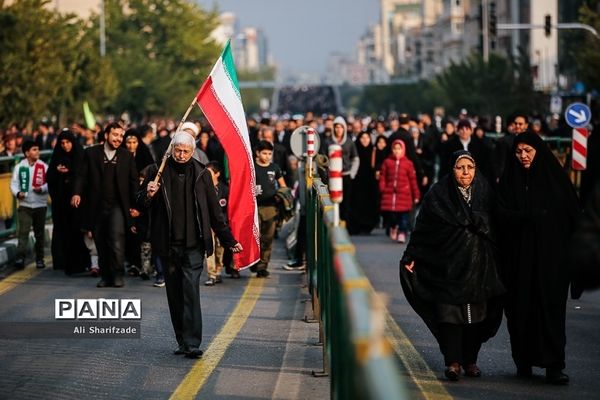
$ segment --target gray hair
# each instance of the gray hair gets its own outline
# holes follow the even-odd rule
[[[189,133],[185,131],[179,131],[174,134],[174,135],[172,139],[172,147],[179,145],[187,146],[191,147],[193,152],[195,150],[196,146],[195,138]]]

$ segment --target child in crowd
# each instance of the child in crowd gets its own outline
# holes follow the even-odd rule
[[[256,193],[260,226],[260,261],[250,268],[252,272],[256,272],[258,278],[265,278],[269,276],[267,269],[270,258],[272,244],[277,223],[278,210],[276,206],[276,192],[279,187],[286,187],[282,172],[278,166],[272,163],[273,145],[267,141],[261,140],[255,148],[255,155]]]
[[[155,273],[155,281],[153,284],[154,287],[164,287],[165,285],[164,270],[159,258],[152,254],[151,244],[149,239],[150,225],[149,212],[138,212],[138,215],[134,219],[140,241],[140,250],[141,270],[139,274],[142,280],[148,280],[152,274],[152,265],[154,265]],[[140,171],[139,176],[140,185],[143,183],[147,176],[148,166]]]
[[[405,145],[402,140],[398,139],[392,143],[392,150],[388,158],[385,159],[381,167],[379,181],[379,190],[381,194],[380,210],[381,210],[391,239],[400,243],[405,243],[408,230],[408,217],[413,205],[418,203],[420,198],[420,194],[416,178],[416,172],[413,164],[405,155]]]
[[[213,232],[214,253],[207,260],[207,273],[209,278],[205,283],[206,286],[213,286],[218,283],[222,282],[221,272],[224,264],[229,267],[231,265],[232,255],[229,249],[225,249],[220,243],[217,237]],[[222,171],[220,164],[215,161],[211,161],[206,166],[212,176],[212,179],[223,214],[227,219],[227,210],[229,191],[229,187],[220,179]],[[230,268],[232,278],[239,278],[239,272]]]
[[[39,159],[40,153],[39,146],[32,141],[23,141],[22,148],[25,158],[15,166],[11,181],[11,191],[18,200],[18,207],[17,211],[18,225],[17,235],[18,239],[17,258],[14,265],[20,269],[24,268],[29,232],[32,226],[34,231],[36,267],[40,269],[45,268],[44,257],[44,242],[45,238],[44,231],[48,198],[48,189],[46,178],[48,165]]]

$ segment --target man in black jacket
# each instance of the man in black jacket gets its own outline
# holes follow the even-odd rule
[[[157,254],[165,268],[166,288],[171,319],[178,345],[173,354],[184,354],[191,359],[199,357],[204,353],[199,349],[202,339],[202,318],[200,305],[199,284],[205,256],[213,255],[212,229],[224,247],[235,253],[242,251],[242,246],[234,239],[221,210],[210,172],[199,162],[192,158],[195,148],[195,142],[192,136],[185,132],[177,132],[172,139],[172,153],[158,182],[154,182],[157,172],[156,165],[151,166],[146,179],[137,195],[137,202],[140,208],[149,209],[151,222],[150,237],[153,252]]]
[[[441,177],[452,171],[452,168],[450,160],[453,153],[459,150],[466,150],[470,152],[475,160],[478,170],[489,180],[491,180],[490,163],[490,151],[480,138],[473,135],[473,128],[469,119],[461,119],[457,125],[457,134],[450,138],[447,142],[443,143],[440,158],[440,163],[439,176]]]
[[[77,209],[80,205],[84,208],[82,227],[87,233],[88,237],[93,238],[97,248],[101,279],[97,286],[102,288],[110,286],[119,287],[124,286],[125,229],[129,229],[135,233],[131,216],[133,200],[138,187],[138,179],[135,161],[131,153],[120,147],[123,140],[124,130],[118,123],[110,123],[104,128],[105,143],[90,147],[85,150],[83,162],[77,174],[71,205]]]

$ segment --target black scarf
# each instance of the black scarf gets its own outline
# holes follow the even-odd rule
[[[170,191],[169,196],[172,215],[171,228],[171,242],[173,246],[178,246],[187,248],[191,248],[197,246],[200,231],[197,222],[194,189],[195,176],[192,158],[187,163],[178,163],[169,157],[168,169],[170,184]]]

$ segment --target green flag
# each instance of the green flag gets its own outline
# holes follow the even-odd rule
[[[87,101],[83,101],[83,109],[85,121],[86,124],[88,129],[94,129],[96,122],[95,118],[92,112],[91,111]]]

